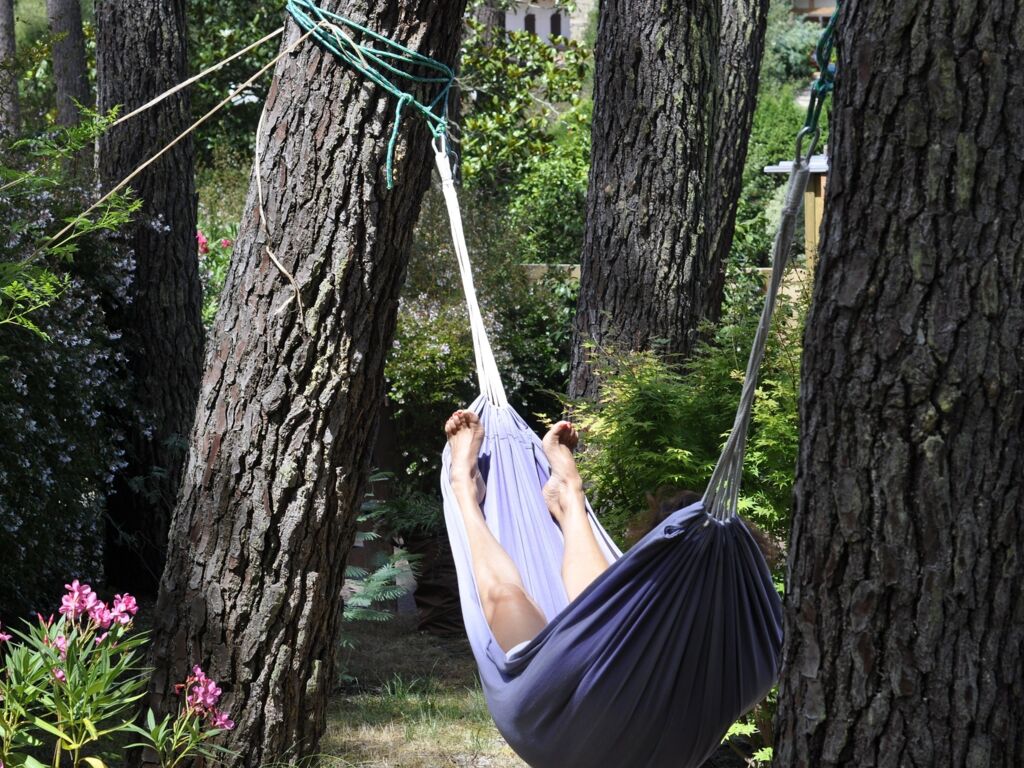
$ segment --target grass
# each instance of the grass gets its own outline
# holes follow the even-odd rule
[[[465,639],[439,639],[416,631],[411,617],[398,617],[389,622],[352,624],[346,634],[352,646],[343,651],[344,692],[332,702],[328,717],[328,731],[321,745],[320,768],[526,768],[500,736],[490,718],[477,676],[475,663]]]

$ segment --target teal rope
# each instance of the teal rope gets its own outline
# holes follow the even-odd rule
[[[811,85],[810,99],[804,127],[811,131],[818,131],[820,117],[826,98],[834,89],[835,68],[831,65],[831,60],[835,46],[835,32],[841,3],[837,1],[835,10],[824,30],[815,48],[815,59],[820,72],[819,78]]]
[[[405,107],[410,105],[425,118],[434,137],[439,138],[447,133],[447,112],[448,95],[455,79],[453,70],[443,63],[412,50],[343,16],[323,9],[313,0],[287,0],[286,8],[301,28],[310,33],[317,42],[347,65],[397,99],[394,121],[387,150],[386,173],[388,190],[393,187],[394,154]],[[396,83],[402,83],[407,89],[422,85],[438,91],[429,102],[424,103]],[[418,75],[404,69],[417,67],[429,73]]]

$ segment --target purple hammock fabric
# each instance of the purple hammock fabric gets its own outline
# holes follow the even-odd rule
[[[700,765],[717,747],[731,723],[765,696],[777,677],[781,645],[781,605],[766,564],[751,534],[739,518],[719,522],[706,515],[699,503],[674,513],[623,556],[591,514],[591,521],[612,566],[570,605],[561,580],[562,535],[546,509],[541,490],[550,473],[539,438],[511,408],[493,406],[482,396],[470,406],[481,418],[487,434],[478,460],[488,489],[482,506],[488,525],[518,566],[527,589],[550,621],[537,637],[509,660],[495,641],[481,609],[462,519],[449,482],[450,450],[445,447],[441,482],[447,526],[456,562],[465,626],[480,672],[483,689],[496,726],[515,751],[534,768],[683,768]]]

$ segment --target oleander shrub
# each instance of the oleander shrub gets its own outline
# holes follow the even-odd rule
[[[218,734],[235,726],[228,714],[218,708],[222,689],[197,666],[178,688],[183,697],[178,712],[158,721],[151,709],[140,727],[138,703],[145,694],[149,677],[143,667],[146,636],[133,631],[138,605],[130,594],[118,594],[108,603],[101,601],[89,585],[73,580],[67,587],[57,615],[38,615],[35,622],[25,622],[22,630],[0,628],[0,764],[6,768],[62,768],[105,768],[123,764],[126,749],[146,746],[154,751],[162,768],[172,768],[190,757],[215,758],[229,753],[209,742]]]

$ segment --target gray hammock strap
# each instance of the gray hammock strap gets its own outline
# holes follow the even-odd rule
[[[435,161],[442,180],[442,190],[449,218],[454,248],[457,259],[468,310],[473,342],[476,365],[481,392],[493,406],[508,407],[508,402],[493,351],[488,338],[476,293],[460,209],[444,138],[442,136],[434,141]]]
[[[705,512],[720,521],[736,516],[738,509],[739,491],[742,478],[745,449],[757,383],[758,372],[764,357],[777,297],[795,233],[797,220],[809,178],[809,162],[806,156],[798,155],[790,174],[785,203],[773,246],[772,270],[764,305],[748,361],[735,420],[723,452],[716,465],[703,499]]]

